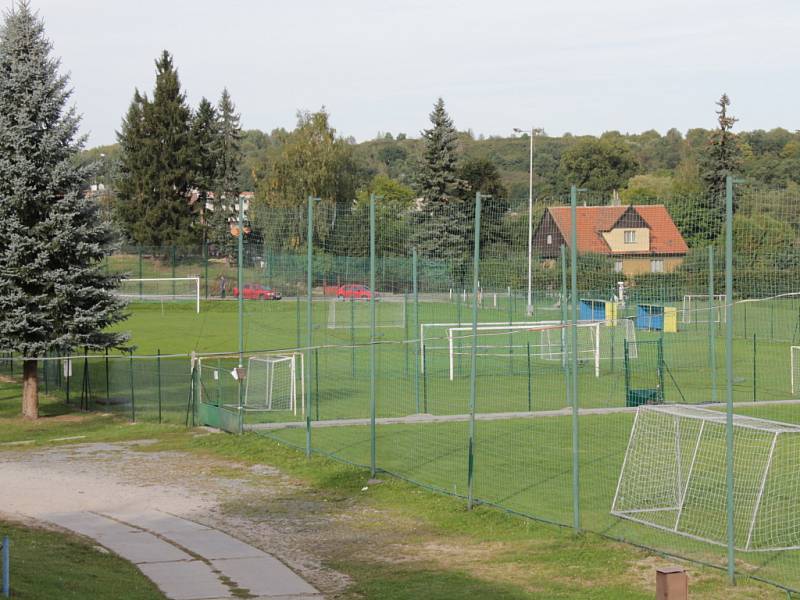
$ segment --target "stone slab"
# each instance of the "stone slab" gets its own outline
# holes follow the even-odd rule
[[[233,598],[229,588],[222,584],[218,577],[206,563],[194,561],[139,564],[139,569],[158,586],[161,591],[169,598],[175,600],[203,600]]]
[[[121,531],[113,533],[103,534],[94,537],[100,544],[129,561],[135,564],[178,561],[187,561],[193,559],[189,554],[149,533],[140,531],[139,532]]]
[[[210,560],[215,559],[226,559],[269,556],[267,554],[241,541],[218,530],[208,529],[209,530],[187,531],[165,533],[164,537],[185,548],[189,551]]]
[[[209,527],[170,514],[156,511],[131,513],[132,512],[124,512],[106,513],[114,518],[132,525],[138,528],[144,529],[159,535],[164,535],[170,533],[175,533],[197,531],[210,530]]]
[[[296,597],[300,595],[321,598],[315,589],[285,565],[271,556],[265,555],[260,557],[212,560],[212,565],[218,570],[254,595],[272,598],[287,596]]]

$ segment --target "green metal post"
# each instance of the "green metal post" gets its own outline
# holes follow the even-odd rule
[[[404,375],[408,378],[409,370],[409,321],[407,312],[408,302],[408,294],[406,289],[403,294],[403,310],[404,346],[405,361],[404,370]]]
[[[176,282],[173,280],[176,276],[176,246],[172,244],[171,249],[171,277],[173,278],[172,285],[172,294],[174,298],[176,291]],[[239,289],[242,290],[241,286]]]
[[[143,277],[143,253],[142,248],[140,245],[138,248],[138,278],[141,280]],[[143,293],[143,282],[139,280],[139,296],[141,300]]]
[[[239,198],[238,225],[238,252],[237,271],[238,291],[238,340],[239,358],[238,365],[241,370],[243,368],[244,350],[244,275],[243,271],[244,265],[244,204],[241,198]],[[243,423],[244,389],[244,381],[240,376],[237,380],[238,388],[238,429],[241,434]]]
[[[418,276],[417,253],[416,247],[412,249],[412,286],[414,301],[414,339],[419,333],[419,309],[418,286]],[[420,392],[419,388],[420,352],[421,339],[418,342],[414,344],[415,350],[415,354],[414,387],[416,413],[420,413]]]
[[[105,372],[106,392],[106,396],[107,406],[110,406],[110,383],[109,364],[109,360],[108,349],[106,346],[105,351]]]
[[[509,367],[509,375],[513,375],[513,352],[514,338],[513,331],[511,328],[513,324],[514,312],[514,303],[510,302],[509,303],[508,319],[509,325],[509,341],[508,345]]]
[[[579,450],[579,424],[578,401],[578,381],[577,370],[578,366],[577,345],[577,324],[578,320],[577,291],[577,236],[576,229],[577,187],[573,185],[571,189],[571,240],[570,244],[571,262],[571,383],[572,409],[572,460],[573,482],[573,526],[576,531],[580,530],[580,523]]]
[[[370,458],[371,474],[374,478],[376,472],[376,397],[376,307],[375,302],[376,256],[375,233],[375,196],[373,192],[370,196],[369,227],[370,259]]]
[[[568,370],[567,359],[566,329],[568,305],[567,282],[566,251],[566,247],[562,244],[560,247],[561,269],[561,327],[560,336],[561,346],[562,366],[566,373]],[[569,389],[569,379],[567,376],[566,383],[566,398],[568,406],[571,402],[571,397]]]
[[[296,298],[296,345],[295,347],[299,349],[301,346],[301,322],[300,299],[299,292]]]
[[[316,412],[315,417],[318,422],[320,418],[319,413],[319,400],[320,402],[319,393],[319,359],[318,348],[314,348],[314,364],[315,386],[315,402]]]
[[[306,370],[306,447],[306,455],[310,458],[311,452],[311,396],[312,392],[311,387],[311,350],[313,343],[313,325],[312,296],[313,274],[313,209],[316,198],[308,195],[307,208],[307,262],[306,293],[307,308],[306,312],[307,330],[306,335],[307,339],[306,362],[310,367]]]
[[[135,401],[134,384],[133,355],[133,350],[131,350],[129,354],[129,375],[130,389],[131,411],[131,421],[135,422],[136,420]]]
[[[477,295],[479,282],[480,252],[481,197],[481,192],[476,193],[475,210],[474,254],[473,261],[473,290],[472,323],[472,334],[470,360],[470,402],[469,407],[470,411],[468,457],[468,509],[472,509],[474,498],[474,474],[475,452],[475,418],[477,394],[477,339],[478,305]]]
[[[733,307],[732,303],[733,289],[733,181],[731,176],[726,177],[726,222],[725,226],[726,264],[725,282],[726,288],[726,425],[726,489],[727,537],[727,566],[728,576],[731,584],[735,584],[735,559],[734,544],[735,540],[734,517],[734,450],[733,427]]]
[[[757,334],[753,332],[753,356],[752,360],[753,362],[752,366],[753,376],[753,402],[756,402],[757,396],[757,367],[756,369],[757,361]]]
[[[351,297],[349,303],[350,307],[350,332],[351,354],[351,361],[352,377],[356,378],[356,350],[355,327],[354,320],[355,322],[355,298]]]
[[[203,255],[204,277],[204,299],[208,301],[208,264],[209,260],[208,253],[208,242],[203,243]]]
[[[157,349],[157,390],[158,412],[158,423],[160,424],[162,421],[162,398],[161,375],[161,360],[160,349]]]
[[[709,363],[711,374],[712,393],[711,396],[711,402],[716,403],[718,399],[717,390],[716,347],[714,309],[714,246],[709,244],[708,251],[708,296],[711,309],[707,319],[708,325]]]
[[[530,341],[527,345],[527,399],[528,412],[532,412],[532,375],[531,364]]]

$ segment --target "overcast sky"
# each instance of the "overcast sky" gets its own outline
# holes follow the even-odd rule
[[[296,110],[326,106],[339,133],[362,141],[384,131],[417,137],[437,96],[442,96],[458,128],[488,135],[508,135],[513,128],[543,127],[549,134],[598,134],[613,129],[628,132],[709,127],[714,125],[714,102],[724,90],[730,95],[739,129],[799,128],[800,68],[800,2],[793,0],[685,0],[480,0],[44,0],[30,0],[45,21],[47,33],[71,78],[89,145],[112,143],[135,87],[150,93],[154,84],[154,61],[163,48],[171,52],[192,106],[204,95],[216,102],[223,87],[228,86],[246,128],[294,127]],[[11,0],[0,0],[0,6],[11,7]]]

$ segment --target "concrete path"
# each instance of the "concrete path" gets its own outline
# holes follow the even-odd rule
[[[241,597],[247,592],[250,598],[277,600],[320,600],[322,595],[285,565],[270,555],[222,532],[173,515],[158,511],[105,513],[104,512],[82,512],[50,513],[46,519],[59,526],[94,539],[102,546],[133,563],[160,588],[167,597],[176,600],[208,600]]]

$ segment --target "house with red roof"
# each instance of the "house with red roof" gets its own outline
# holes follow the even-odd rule
[[[650,272],[672,272],[681,264],[688,251],[688,246],[664,205],[638,205],[584,206],[576,207],[576,232],[578,254],[596,253],[613,258],[615,271],[625,275],[634,275]],[[571,210],[569,206],[548,207],[534,232],[532,244],[533,248],[543,259],[550,260],[559,256],[561,244],[570,248],[571,230]]]

